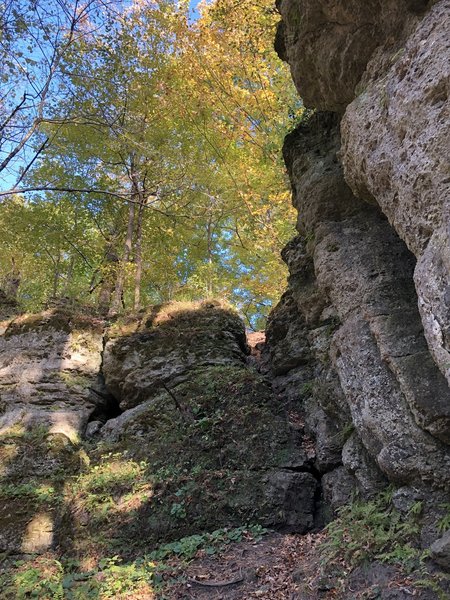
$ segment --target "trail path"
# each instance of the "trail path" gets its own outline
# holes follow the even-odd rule
[[[201,556],[193,561],[183,573],[186,582],[173,587],[169,596],[171,600],[212,599],[217,600],[237,600],[255,598],[277,600],[298,600],[303,597],[301,587],[302,569],[310,558],[310,553],[321,535],[306,535],[308,536],[271,534],[258,541],[244,541],[233,545],[218,556]]]
[[[268,600],[436,600],[449,597],[445,595],[438,596],[429,589],[418,587],[414,573],[407,575],[398,568],[376,561],[349,571],[344,564],[322,565],[317,548],[324,540],[326,534],[288,535],[273,533],[257,541],[244,541],[231,545],[222,553],[212,556],[200,553],[189,565],[178,573],[179,582],[170,587],[161,597],[165,600],[249,600],[253,599]]]

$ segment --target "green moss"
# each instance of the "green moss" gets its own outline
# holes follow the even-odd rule
[[[68,371],[62,371],[57,374],[59,379],[66,384],[68,388],[79,388],[86,389],[92,386],[93,382],[92,377],[85,376],[75,373]]]
[[[145,447],[145,456],[154,467],[158,469],[171,463],[188,470],[198,466],[210,469],[234,468],[263,469],[274,465],[274,453],[281,445],[288,446],[288,435],[284,418],[273,401],[271,391],[263,379],[256,374],[244,368],[234,367],[211,367],[191,372],[188,381],[180,385],[170,394],[164,392],[155,400],[144,415],[140,414],[138,420],[130,425],[126,434],[129,444],[133,447],[133,435],[137,434],[149,437]]]
[[[183,535],[197,534],[220,527],[237,527],[249,521],[263,523],[270,517],[271,507],[266,499],[264,479],[268,470],[289,459],[294,449],[284,416],[275,402],[267,384],[259,375],[243,367],[207,367],[191,373],[190,378],[169,393],[164,391],[152,402],[147,411],[128,424],[121,440],[116,443],[102,444],[90,453],[91,463],[69,486],[75,514],[85,514],[90,526],[74,524],[80,550],[88,539],[93,540],[93,531],[103,532],[97,544],[97,551],[108,552],[108,543],[128,550],[131,554],[138,553],[147,545],[174,540]]]
[[[88,312],[84,312],[80,307],[78,310],[59,309],[51,309],[35,314],[23,314],[12,321],[9,325],[4,335],[6,339],[16,335],[26,334],[30,332],[52,330],[61,331],[69,334],[74,331],[82,332],[89,331],[102,332],[104,327],[104,322],[95,315]]]
[[[142,334],[152,333],[156,339],[164,343],[164,337],[173,345],[175,339],[182,337],[188,341],[192,331],[203,335],[214,332],[214,336],[223,331],[233,332],[241,342],[244,349],[245,341],[245,330],[241,319],[231,307],[220,301],[213,300],[201,302],[175,302],[154,306],[136,315],[127,315],[117,320],[108,330],[109,339],[124,338],[122,343],[127,344],[131,338],[133,342],[142,339]]]

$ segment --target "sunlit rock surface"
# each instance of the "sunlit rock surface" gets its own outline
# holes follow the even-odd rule
[[[82,557],[86,552],[110,555],[112,546],[119,543],[137,551],[185,536],[250,522],[259,523],[289,531],[307,532],[315,526],[319,483],[302,438],[275,397],[270,383],[246,360],[249,353],[244,324],[234,311],[219,302],[210,301],[202,303],[176,303],[154,307],[108,325],[88,314],[55,308],[36,315],[23,315],[9,322],[0,341],[2,411],[0,418],[0,550],[25,555],[44,552],[51,549]]]
[[[449,301],[449,168],[450,2],[444,0],[432,2],[399,0],[359,2],[336,0],[282,0],[277,4],[282,18],[275,43],[281,58],[289,63],[295,83],[306,106],[320,110],[286,137],[283,153],[293,189],[293,205],[298,209],[297,236],[282,252],[290,272],[288,289],[269,319],[263,365],[272,375],[281,400],[298,411],[305,433],[311,436],[315,465],[321,474],[324,497],[334,508],[350,500],[355,489],[364,497],[372,496],[391,483],[411,489],[434,490],[423,497],[434,499],[436,506],[450,495],[450,480]],[[422,533],[425,546],[438,537],[439,531],[427,524]]]

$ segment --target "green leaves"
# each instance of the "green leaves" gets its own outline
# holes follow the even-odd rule
[[[219,0],[205,7],[199,21],[189,24],[185,14],[189,7],[167,0],[155,3],[136,2],[113,13],[92,14],[102,25],[90,33],[77,36],[60,56],[61,77],[57,78],[58,90],[46,106],[46,117],[36,132],[35,148],[47,138],[48,142],[24,176],[23,186],[43,190],[27,196],[27,201],[12,200],[0,206],[0,220],[9,225],[14,243],[4,240],[7,251],[0,253],[0,273],[8,274],[12,259],[21,265],[20,298],[28,309],[37,307],[52,296],[68,296],[104,306],[115,302],[116,310],[173,299],[186,300],[222,295],[236,304],[252,326],[259,326],[284,287],[286,271],[278,252],[292,234],[293,215],[280,152],[283,134],[302,113],[287,69],[278,61],[272,48],[273,31],[277,19],[268,0],[257,6],[248,0],[237,5],[230,0]],[[48,13],[43,25],[51,26],[55,17]],[[30,15],[25,14],[25,27],[31,27]]]

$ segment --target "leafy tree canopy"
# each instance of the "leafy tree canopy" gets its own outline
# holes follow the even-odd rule
[[[0,75],[5,94],[0,110],[0,174],[4,186],[0,200],[0,221],[4,232],[0,257],[1,286],[31,310],[54,298],[67,297],[94,304],[109,314],[171,299],[196,299],[220,295],[235,303],[252,327],[259,327],[284,286],[286,272],[279,253],[292,233],[293,216],[280,151],[283,136],[303,115],[288,73],[273,51],[274,31],[278,18],[271,0],[217,0],[201,5],[199,19],[189,19],[189,2],[138,0],[123,2],[59,0],[16,0],[0,2],[1,18],[0,53],[4,67]]]

